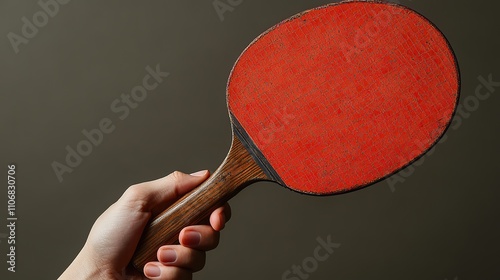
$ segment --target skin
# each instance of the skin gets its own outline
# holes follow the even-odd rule
[[[85,244],[75,259],[59,278],[59,280],[72,279],[159,279],[163,280],[172,279],[192,279],[192,274],[205,266],[205,252],[217,247],[219,240],[219,233],[224,227],[226,222],[230,217],[230,209],[229,205],[216,209],[207,220],[205,224],[190,226],[183,229],[179,237],[179,245],[166,245],[159,248],[157,252],[158,261],[148,263],[144,268],[143,275],[128,265],[130,261],[143,231],[149,220],[209,177],[209,172],[205,170],[188,175],[177,171],[165,177],[153,181],[142,183],[129,187],[118,201],[113,204],[98,218],[93,226]]]

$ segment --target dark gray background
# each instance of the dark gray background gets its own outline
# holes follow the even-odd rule
[[[220,20],[211,1],[73,1],[61,7],[59,13],[15,54],[7,36],[8,32],[21,33],[22,17],[30,18],[41,9],[35,1],[11,1],[0,1],[0,56],[1,172],[6,175],[8,163],[17,163],[18,181],[17,273],[6,273],[6,239],[0,239],[0,279],[54,279],[66,268],[82,246],[93,222],[129,185],[163,176],[174,170],[189,172],[205,169],[215,170],[227,153],[231,137],[225,99],[225,85],[232,65],[246,45],[268,28],[297,12],[331,2],[315,0],[246,0]],[[405,183],[397,183],[392,191],[387,180],[357,192],[331,197],[312,197],[296,194],[271,183],[258,183],[245,190],[232,200],[233,218],[223,232],[220,247],[209,253],[206,268],[195,275],[195,279],[281,279],[283,272],[311,255],[317,244],[316,237],[330,237],[341,245],[308,279],[499,279],[500,247],[498,158],[500,87],[495,92],[464,120],[460,128],[448,130],[447,138],[421,166],[407,170]],[[425,15],[441,29],[454,48],[461,68],[462,82],[461,102],[474,94],[479,75],[499,81],[498,1],[401,1],[406,5]],[[51,167],[53,161],[64,162],[66,144],[75,147],[83,138],[80,130],[97,128],[99,119],[110,117],[117,128],[70,174],[65,174],[63,183],[59,183]],[[172,74],[121,122],[109,108],[112,101],[141,83],[147,65],[157,65]],[[5,232],[6,187],[2,187],[0,234]]]

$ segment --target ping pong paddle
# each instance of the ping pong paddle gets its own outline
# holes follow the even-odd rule
[[[232,145],[225,160],[209,179],[156,217],[146,229],[133,260],[133,265],[140,269],[149,261],[156,260],[156,250],[163,245],[176,243],[181,229],[199,222],[252,182],[263,180],[272,181],[300,193],[319,195],[331,195],[355,190],[382,180],[416,160],[436,143],[448,127],[456,106],[460,88],[458,67],[452,50],[441,32],[424,17],[405,7],[393,4],[367,1],[350,1],[319,7],[296,15],[267,30],[249,45],[235,63],[227,85],[227,102],[233,133]]]

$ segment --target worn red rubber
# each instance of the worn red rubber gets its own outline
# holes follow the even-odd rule
[[[236,63],[228,83],[227,93],[229,110],[257,148],[285,184],[296,191],[315,194],[330,194],[348,191],[370,184],[393,173],[414,160],[431,147],[443,133],[453,115],[459,91],[459,74],[454,56],[446,40],[439,30],[419,14],[400,6],[371,2],[347,2],[317,8],[285,21],[264,33],[249,46]]]

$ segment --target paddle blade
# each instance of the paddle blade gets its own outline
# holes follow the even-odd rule
[[[228,106],[233,122],[262,159],[263,163],[277,176],[277,180],[296,191],[313,194],[332,194],[353,190],[375,182],[403,168],[421,155],[437,141],[449,124],[457,103],[459,88],[459,75],[454,55],[442,33],[425,18],[413,11],[397,5],[374,2],[346,2],[322,7],[299,14],[273,27],[251,43],[236,62],[228,82],[227,93]]]

